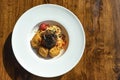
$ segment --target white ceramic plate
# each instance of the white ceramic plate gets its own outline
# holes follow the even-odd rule
[[[79,20],[72,12],[65,8],[61,6],[50,4],[44,4],[32,8],[27,11],[20,17],[15,25],[12,35],[12,47],[16,58],[23,68],[24,68],[31,73],[38,76],[45,77],[54,77],[62,75],[74,68],[81,58],[84,51],[85,45],[85,36],[83,28]],[[50,59],[46,59],[38,57],[32,49],[30,43],[30,41],[33,35],[32,34],[33,30],[35,27],[35,25],[43,21],[47,21],[45,20],[50,20],[55,21],[63,25],[68,33],[69,37],[69,44],[67,49],[64,54],[59,57]]]

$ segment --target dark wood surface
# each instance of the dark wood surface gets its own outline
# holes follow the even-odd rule
[[[120,0],[0,0],[0,80],[120,80]],[[57,4],[65,7],[72,11],[75,15],[77,15],[81,22],[84,28],[86,36],[86,47],[82,58],[75,68],[73,69],[69,72],[61,76],[54,78],[48,78],[50,79],[40,77],[33,75],[22,68],[16,60],[13,54],[13,52],[11,46],[11,37],[12,31],[16,22],[21,15],[27,10],[37,5],[43,4],[47,4],[45,3]]]

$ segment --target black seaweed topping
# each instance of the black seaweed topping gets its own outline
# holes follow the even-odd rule
[[[41,37],[42,37],[42,40],[41,45],[46,48],[50,49],[56,45],[57,37],[58,36],[54,35],[56,34],[51,31],[49,30],[45,32],[44,32]]]

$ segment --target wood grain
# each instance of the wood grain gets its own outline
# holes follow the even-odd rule
[[[120,0],[0,0],[0,80],[120,80],[120,29]],[[83,55],[82,58],[75,68],[73,69],[69,72],[61,76],[53,78],[44,78],[36,76],[28,72],[20,66],[20,65],[16,60],[13,54],[12,48],[11,45],[11,37],[12,31],[16,22],[21,15],[27,10],[37,5],[43,4],[47,4],[48,3],[53,4],[57,4],[65,7],[72,11],[78,17],[82,24],[85,31],[86,37],[86,47]]]

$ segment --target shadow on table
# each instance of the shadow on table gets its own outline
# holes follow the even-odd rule
[[[6,70],[6,71],[11,78],[13,80],[60,80],[62,76],[57,77],[53,78],[45,78],[36,76],[30,73],[21,67],[21,66],[17,61],[13,53],[11,43],[11,39],[12,33],[10,33],[10,34],[7,38],[4,45],[3,52],[3,63]]]

